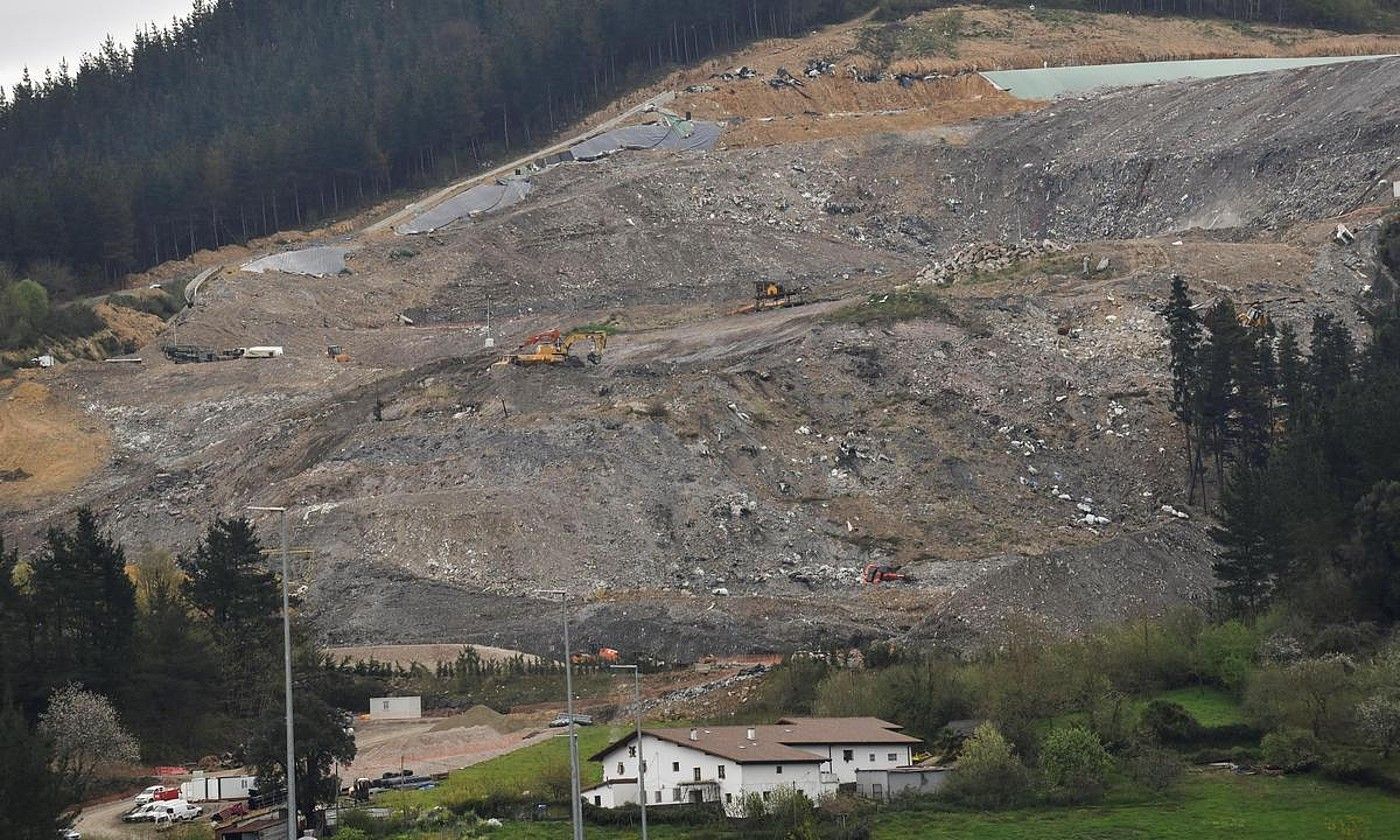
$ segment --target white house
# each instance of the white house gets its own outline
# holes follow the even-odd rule
[[[813,800],[844,785],[854,786],[859,770],[882,770],[911,765],[911,749],[919,740],[899,732],[900,726],[874,718],[783,718],[775,725],[643,729],[640,753],[645,761],[645,793],[649,806],[696,802],[721,802],[729,813],[739,813],[744,797],[754,793],[766,799],[776,790],[797,789]],[[603,764],[604,783],[582,792],[584,800],[600,807],[617,807],[638,802],[638,746],[635,734],[630,734],[590,757]]]

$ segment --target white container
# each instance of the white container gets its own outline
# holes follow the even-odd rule
[[[422,708],[421,697],[417,696],[410,697],[395,697],[371,698],[370,702],[369,715],[371,720],[392,720],[417,719],[422,717]]]
[[[246,348],[243,353],[243,358],[270,358],[281,357],[285,354],[282,346],[258,346]]]

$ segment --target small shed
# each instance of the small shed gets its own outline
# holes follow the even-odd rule
[[[374,720],[399,720],[418,719],[422,717],[422,704],[420,695],[409,697],[392,697],[370,698],[369,719]]]
[[[949,767],[935,766],[930,767],[913,766],[882,769],[856,770],[857,791],[860,796],[887,802],[903,795],[928,795],[936,792],[946,784],[953,770]]]

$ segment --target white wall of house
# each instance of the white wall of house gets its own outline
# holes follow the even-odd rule
[[[830,774],[823,772],[818,764],[808,763],[790,764],[743,764],[740,773],[742,795],[758,794],[766,799],[777,791],[798,790],[815,802],[822,794],[836,791],[836,783]],[[732,800],[726,803],[726,809],[736,814],[742,807],[742,797],[737,791]]]
[[[793,745],[794,748],[829,758],[829,762],[822,764],[822,769],[835,775],[840,784],[852,784],[857,781],[856,772],[863,770],[882,770],[911,765],[912,761],[910,744],[811,744],[807,745]]]

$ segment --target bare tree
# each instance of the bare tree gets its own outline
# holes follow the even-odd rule
[[[55,768],[75,798],[81,800],[87,789],[102,769],[116,765],[137,763],[140,759],[137,741],[122,725],[112,704],[105,696],[84,689],[81,683],[73,682],[55,692],[39,721],[39,730],[52,744]]]

